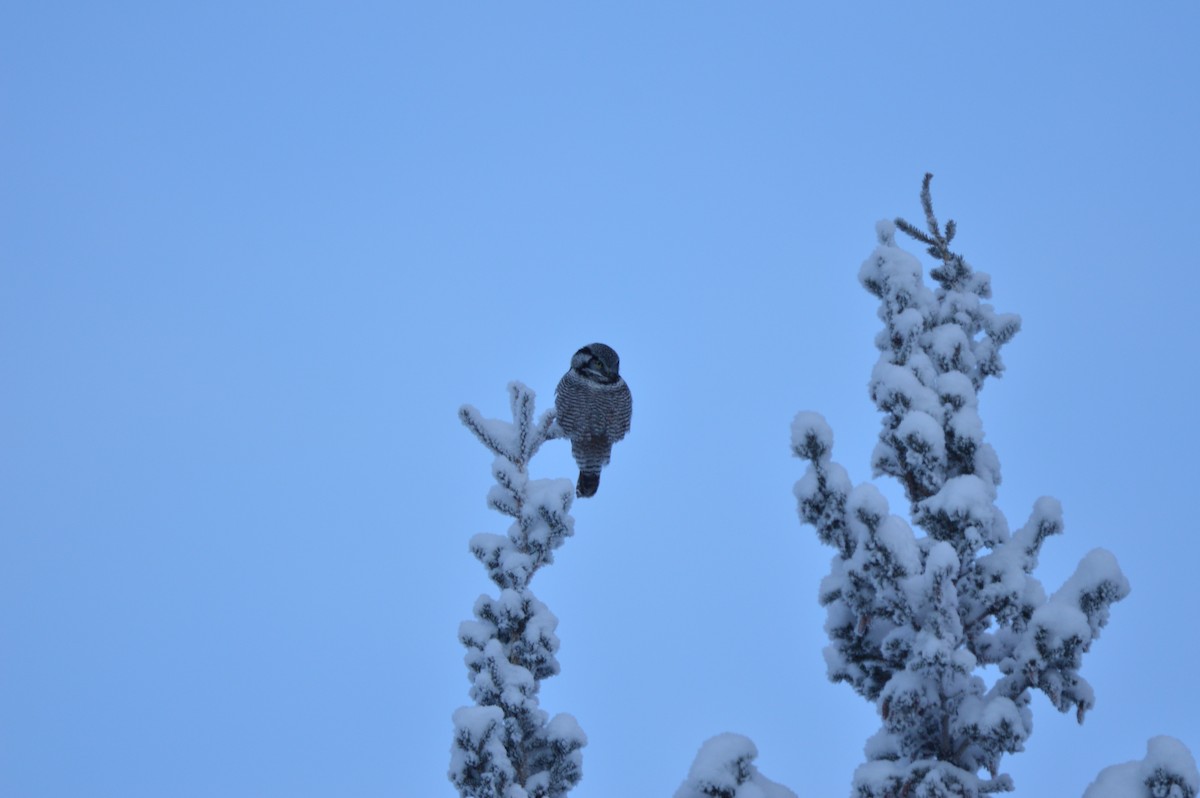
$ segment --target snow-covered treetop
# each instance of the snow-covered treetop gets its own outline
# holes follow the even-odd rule
[[[448,775],[464,798],[562,798],[581,778],[582,751],[587,738],[573,717],[565,713],[550,717],[538,704],[539,681],[559,673],[557,618],[528,586],[537,569],[553,562],[553,553],[574,531],[569,511],[576,493],[571,479],[529,479],[527,464],[545,441],[560,435],[552,410],[534,422],[535,394],[519,381],[508,385],[513,421],[484,418],[474,406],[462,406],[459,418],[494,455],[491,472],[496,482],[488,492],[487,503],[493,509],[513,519],[505,535],[482,533],[472,536],[468,546],[500,589],[499,596],[480,595],[474,604],[474,619],[461,622],[459,630],[474,706],[460,708],[452,715],[455,729]]]
[[[869,383],[870,394],[884,418],[871,463],[876,474],[897,478],[908,500],[912,524],[891,513],[886,499],[872,484],[853,485],[844,469],[832,460],[833,433],[819,413],[801,412],[792,424],[792,451],[810,465],[795,487],[800,515],[837,554],[818,594],[828,611],[826,660],[830,679],[846,682],[878,707],[883,729],[867,743],[867,761],[854,776],[854,794],[862,798],[906,795],[969,796],[1012,789],[1011,779],[998,771],[1002,755],[1021,750],[1032,729],[1030,690],[1042,690],[1062,712],[1074,707],[1080,720],[1094,702],[1093,691],[1079,673],[1082,658],[1108,619],[1110,606],[1130,589],[1112,554],[1098,549],[1087,556],[1064,586],[1049,598],[1033,573],[1043,541],[1063,530],[1062,509],[1054,498],[1038,499],[1026,524],[1013,533],[996,502],[1000,476],[999,457],[985,440],[977,397],[986,380],[1003,372],[1000,350],[1021,328],[1018,315],[996,312],[990,303],[992,280],[950,249],[957,225],[938,225],[925,175],[921,196],[927,231],[899,219],[877,223],[877,246],[858,271],[861,284],[880,300],[878,315],[884,325],[875,342],[880,353]],[[926,285],[920,260],[896,245],[896,228],[921,241],[939,264],[931,271],[936,287]],[[1002,676],[990,687],[975,671],[996,664]]]
[[[901,219],[876,223],[878,246],[860,268],[859,279],[866,289],[881,300],[878,315],[885,325],[875,340],[881,354],[869,384],[872,398],[887,417],[872,462],[875,472],[898,477],[914,504],[933,495],[947,479],[972,473],[993,489],[1000,481],[999,462],[990,446],[984,443],[976,396],[988,377],[1000,375],[1005,368],[999,351],[1021,328],[1018,314],[999,313],[985,300],[991,297],[991,276],[973,270],[963,257],[949,249],[957,228],[951,219],[942,231],[933,210],[929,188],[932,175],[925,175],[921,197],[928,233]],[[939,285],[933,291],[925,284],[919,260],[895,244],[896,227],[923,242],[940,264],[930,272]]]
[[[724,733],[709,739],[701,747],[689,771],[688,777],[676,792],[674,798],[797,798],[796,794],[789,789],[764,777],[753,763],[758,754],[757,748],[749,738],[735,733]]]
[[[1085,792],[1083,798],[1194,798],[1200,791],[1200,772],[1190,752],[1180,740],[1166,736],[1158,736],[1149,740],[1145,759],[1112,766],[1103,770]]]
[[[573,532],[573,520],[568,512],[574,498],[574,490],[569,480],[530,480],[527,471],[527,464],[544,442],[560,436],[553,410],[547,411],[534,422],[534,393],[520,382],[513,382],[508,385],[513,422],[485,418],[474,406],[464,405],[459,412],[460,419],[496,457],[491,468],[496,482],[486,497],[489,507],[516,520],[506,536],[483,534],[474,536],[470,543],[471,550],[487,569],[490,577],[502,588],[526,586],[537,568],[553,562],[553,553]]]

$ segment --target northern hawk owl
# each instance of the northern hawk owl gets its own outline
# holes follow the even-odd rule
[[[601,468],[609,463],[613,443],[623,438],[630,429],[632,406],[630,390],[619,372],[619,357],[612,348],[602,343],[593,343],[578,350],[572,358],[571,366],[556,387],[555,404],[558,424],[571,442],[572,452],[580,470],[577,485],[578,497],[592,497],[598,489]]]

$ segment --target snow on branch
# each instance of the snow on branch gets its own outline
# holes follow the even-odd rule
[[[752,762],[759,754],[751,739],[732,733],[725,733],[714,737],[704,742],[689,771],[688,777],[676,792],[674,798],[798,798],[793,791],[768,779],[760,773]]]
[[[996,501],[1000,475],[999,458],[984,438],[978,396],[987,378],[1003,372],[1000,350],[1020,329],[1020,316],[996,312],[989,303],[992,280],[950,249],[956,224],[938,225],[926,174],[921,194],[926,230],[899,219],[876,224],[877,246],[858,271],[861,284],[880,301],[879,355],[868,388],[884,420],[871,461],[876,475],[893,476],[905,490],[912,524],[891,513],[887,501],[872,484],[854,485],[832,457],[833,433],[819,413],[801,412],[792,424],[792,451],[809,465],[795,487],[799,515],[836,554],[818,597],[827,610],[827,673],[832,680],[846,683],[878,708],[882,728],[866,745],[867,760],[854,775],[856,798],[974,796],[1013,789],[1011,779],[999,771],[1003,755],[1021,750],[1032,731],[1031,690],[1041,690],[1061,712],[1075,709],[1080,721],[1095,702],[1091,688],[1079,673],[1083,658],[1108,620],[1111,605],[1128,595],[1129,585],[1112,555],[1100,549],[1088,555],[1071,578],[1050,598],[1034,575],[1043,541],[1063,530],[1062,508],[1054,498],[1039,498],[1027,523],[1013,534]],[[895,243],[896,227],[921,242],[940,263],[931,272],[937,287],[926,285],[920,261]],[[990,688],[977,671],[995,664],[1001,677]]]
[[[1195,798],[1200,791],[1200,772],[1192,755],[1183,743],[1173,737],[1159,736],[1148,740],[1146,759],[1108,767],[1102,771],[1084,793],[1083,798]]]
[[[513,519],[505,535],[482,533],[471,537],[469,547],[500,591],[498,596],[481,595],[474,605],[474,619],[461,623],[458,638],[465,647],[470,693],[477,706],[460,708],[453,714],[454,732],[449,777],[464,798],[555,798],[565,795],[581,778],[581,751],[587,739],[573,717],[562,713],[551,718],[538,706],[539,681],[558,673],[556,618],[528,587],[538,568],[553,562],[553,553],[573,532],[573,518],[568,514],[576,493],[571,479],[529,479],[527,464],[545,441],[560,435],[551,410],[534,422],[535,393],[519,382],[509,384],[512,422],[486,418],[469,404],[459,410],[461,420],[496,457],[490,470],[496,482],[487,493],[487,506]]]
[[[546,411],[535,425],[533,421],[534,393],[520,382],[514,380],[508,386],[513,417],[512,422],[484,418],[478,409],[470,405],[463,405],[459,411],[460,420],[495,454],[520,467],[527,463],[546,440],[558,437],[554,411]]]

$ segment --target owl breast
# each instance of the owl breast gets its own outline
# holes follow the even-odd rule
[[[614,442],[622,439],[630,429],[632,405],[630,391],[622,378],[611,384],[601,384],[589,381],[570,370],[561,380],[556,390],[556,408],[559,425],[570,439],[599,438]]]

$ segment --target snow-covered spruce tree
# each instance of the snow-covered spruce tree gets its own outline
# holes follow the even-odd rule
[[[550,719],[537,703],[540,680],[558,673],[556,618],[528,587],[538,568],[553,561],[553,553],[573,531],[573,519],[568,513],[576,491],[572,479],[530,480],[526,467],[543,442],[560,435],[551,410],[534,423],[534,393],[518,381],[509,384],[513,422],[484,418],[476,408],[466,405],[458,411],[462,421],[496,457],[491,470],[496,482],[487,495],[488,506],[514,519],[506,535],[478,534],[470,539],[470,548],[501,591],[497,597],[481,595],[474,605],[475,620],[462,622],[458,636],[467,650],[465,661],[475,706],[461,707],[453,713],[454,730],[449,777],[464,798],[552,798],[565,795],[581,779],[581,750],[587,739],[572,716],[562,713]]]
[[[851,795],[861,798],[970,797],[1012,789],[1012,778],[999,772],[1003,754],[1020,751],[1032,729],[1031,690],[1041,690],[1060,711],[1075,709],[1080,722],[1094,701],[1093,690],[1079,673],[1081,659],[1108,620],[1110,604],[1126,596],[1130,588],[1113,555],[1099,548],[1087,555],[1064,585],[1049,598],[1033,574],[1044,539],[1063,530],[1061,507],[1053,498],[1038,498],[1027,523],[1012,534],[995,500],[1001,472],[995,451],[984,441],[977,396],[987,378],[1003,372],[1000,349],[1019,330],[1019,316],[994,312],[989,279],[948,248],[956,231],[952,220],[943,229],[935,218],[926,175],[921,196],[928,232],[899,219],[877,224],[878,246],[860,269],[859,282],[882,302],[878,314],[885,326],[875,340],[881,354],[869,381],[870,395],[885,417],[871,464],[876,474],[894,476],[904,488],[919,538],[907,522],[889,512],[887,501],[870,482],[853,487],[844,469],[831,460],[832,432],[820,414],[801,412],[792,425],[793,452],[811,464],[795,488],[801,520],[814,526],[820,540],[835,550],[831,571],[820,586],[819,600],[827,609],[825,658],[830,679],[848,684],[877,707],[883,728],[866,743],[866,762],[855,771]],[[896,226],[922,243],[939,264],[930,272],[938,287],[926,286],[919,261],[894,242]],[[984,665],[997,665],[1000,676],[990,687],[977,673]]]
[[[757,748],[749,738],[733,733],[724,733],[709,739],[702,746],[691,767],[687,778],[677,791],[674,798],[798,798],[791,790],[768,779],[759,772],[753,761],[758,755]]]
[[[1104,769],[1084,793],[1083,798],[1195,798],[1200,791],[1200,772],[1190,752],[1180,740],[1166,736],[1159,736],[1148,740],[1146,759],[1112,766]]]

